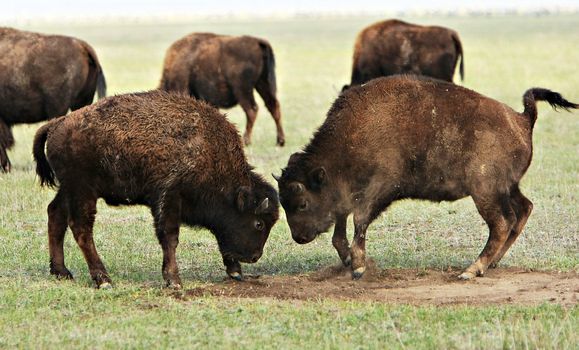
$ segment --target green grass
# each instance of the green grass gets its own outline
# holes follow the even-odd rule
[[[161,250],[155,238],[148,209],[139,207],[115,209],[99,203],[95,235],[97,247],[116,285],[114,291],[93,291],[84,258],[69,233],[64,246],[68,267],[76,276],[75,282],[54,281],[49,275],[46,230],[46,207],[55,192],[39,188],[33,170],[30,142],[38,125],[15,126],[16,145],[9,153],[14,167],[11,175],[0,174],[0,348],[93,348],[166,347],[189,348],[200,346],[278,348],[282,347],[349,348],[417,347],[422,348],[576,348],[579,308],[564,309],[556,305],[471,307],[421,307],[327,300],[300,302],[268,300],[235,300],[207,296],[182,302],[161,288]],[[353,41],[358,30],[379,18],[345,18],[337,19],[300,19],[277,21],[195,21],[190,23],[68,24],[27,25],[23,29],[72,35],[85,39],[96,49],[105,71],[110,95],[150,89],[158,85],[164,52],[171,43],[189,32],[201,31],[262,36],[270,41],[276,54],[279,95],[287,138],[286,148],[275,148],[275,126],[261,102],[252,145],[247,151],[250,162],[273,182],[269,174],[285,166],[289,155],[306,144],[343,85],[348,82]],[[466,86],[522,110],[521,96],[527,88],[538,86],[558,91],[571,101],[579,101],[578,49],[579,15],[537,17],[407,18],[420,23],[435,23],[459,30],[465,50]],[[534,134],[534,158],[521,189],[536,204],[525,231],[503,261],[503,265],[550,270],[577,270],[579,265],[578,203],[579,183],[579,114],[556,113],[545,104],[541,104]],[[368,254],[381,268],[467,266],[479,253],[487,239],[487,229],[470,199],[440,204],[412,201],[397,202],[370,227],[368,234]],[[328,234],[303,247],[292,242],[284,215],[273,229],[262,259],[256,264],[243,266],[246,273],[287,275],[311,271],[338,261]],[[215,239],[205,230],[182,229],[178,256],[184,288],[225,278]],[[226,112],[232,121],[242,129],[246,120],[239,107]]]

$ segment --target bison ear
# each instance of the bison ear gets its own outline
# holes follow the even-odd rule
[[[313,189],[318,189],[318,190],[326,183],[327,179],[327,175],[325,170],[322,166],[313,170],[309,173],[309,178]]]
[[[346,86],[345,84],[342,88],[341,92],[343,92],[349,89],[350,87],[350,86],[348,83]]]
[[[236,201],[237,209],[241,212],[243,212],[249,208],[251,204],[251,189],[246,186],[242,186],[238,189]]]

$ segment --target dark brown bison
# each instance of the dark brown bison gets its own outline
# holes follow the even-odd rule
[[[520,192],[519,183],[530,164],[532,155],[532,130],[537,116],[536,101],[546,100],[554,107],[579,108],[561,97],[558,93],[539,88],[527,90],[523,96],[524,111],[519,113],[501,103],[454,84],[417,76],[394,76],[374,80],[344,92],[334,103],[325,120],[303,152],[293,154],[278,180],[280,196],[294,240],[303,244],[311,241],[335,223],[333,244],[344,264],[352,264],[353,278],[359,278],[365,270],[365,244],[366,230],[373,220],[395,200],[410,198],[434,201],[452,201],[468,196],[472,197],[478,210],[490,229],[489,239],[477,260],[458,277],[468,279],[484,274],[490,264],[498,263],[520,234],[532,210],[532,203]],[[355,232],[351,249],[346,236],[346,219],[353,212]]]
[[[253,90],[256,89],[275,121],[277,129],[277,145],[284,146],[285,138],[281,122],[281,115],[279,103],[276,97],[276,86],[275,63],[273,51],[269,43],[265,40],[248,36],[227,36],[208,33],[193,33],[175,42],[167,51],[160,85],[160,89],[187,93],[196,98],[204,100],[220,108],[230,108],[238,104],[243,108],[247,118],[246,129],[244,135],[245,145],[250,144],[252,131],[257,114],[258,107],[253,95]]]
[[[456,31],[436,26],[422,26],[408,23],[398,20],[386,20],[372,25],[361,31],[357,37],[354,49],[351,85],[358,85],[379,77],[400,74],[410,74],[423,75],[447,81],[452,82],[455,69],[460,57],[460,76],[464,77],[462,44]],[[345,85],[344,89],[350,87]]]
[[[278,201],[275,189],[254,172],[246,160],[240,136],[234,126],[217,110],[204,102],[185,96],[158,91],[116,96],[49,122],[39,129],[35,137],[33,152],[42,184],[54,186],[57,179],[60,186],[55,197],[48,207],[48,227],[50,262],[50,272],[59,277],[72,278],[64,263],[63,239],[68,225],[86,259],[92,278],[98,287],[110,286],[111,280],[97,253],[93,240],[93,224],[95,219],[97,198],[103,198],[110,205],[145,205],[151,208],[157,236],[163,250],[162,274],[168,286],[177,288],[181,286],[175,254],[181,224],[206,227],[215,235],[229,276],[241,280],[240,262],[254,263],[259,259],[271,228],[278,218]]]
[[[46,35],[0,27],[0,166],[4,172],[9,171],[11,166],[6,150],[13,146],[14,141],[11,129],[13,125],[23,123],[33,123],[63,115],[70,109],[75,110],[92,103],[96,89],[100,98],[106,95],[106,85],[104,75],[95,52],[92,47],[82,40],[70,37],[55,35]]]

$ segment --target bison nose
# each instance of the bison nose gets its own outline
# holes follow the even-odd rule
[[[309,242],[309,240],[301,237],[293,237],[295,242],[296,241],[299,244],[305,244]]]
[[[251,263],[253,263],[257,262],[260,258],[262,254],[262,252],[261,252],[254,254],[251,258]]]

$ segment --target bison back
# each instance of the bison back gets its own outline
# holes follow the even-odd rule
[[[48,36],[6,28],[1,28],[0,33],[0,87],[0,114],[8,124],[30,123],[51,118],[65,114],[83,87],[90,68],[87,59],[87,54],[82,42],[73,38],[62,36]]]
[[[49,134],[47,142],[47,156],[61,184],[81,182],[112,202],[142,201],[147,194],[186,183],[192,186],[203,186],[213,181],[225,181],[233,175],[250,171],[243,153],[240,138],[235,128],[214,108],[200,101],[181,95],[154,91],[145,93],[123,95],[107,98],[96,104],[71,113]]]

